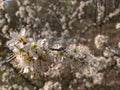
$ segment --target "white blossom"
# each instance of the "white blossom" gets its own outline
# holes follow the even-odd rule
[[[120,41],[118,44],[118,48],[120,48]]]
[[[115,27],[117,28],[115,29],[120,29],[120,23],[117,23]]]
[[[103,35],[98,35],[95,37],[95,41],[94,42],[97,49],[103,49],[108,42],[108,37]]]

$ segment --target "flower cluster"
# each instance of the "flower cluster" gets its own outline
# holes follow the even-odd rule
[[[115,29],[120,29],[120,23],[117,23],[115,27],[117,28]]]
[[[98,87],[106,85],[105,87],[110,85],[115,84],[115,88],[119,82],[118,78],[120,71],[119,72],[120,64],[120,48],[119,33],[120,25],[118,22],[115,27],[112,21],[113,20],[119,22],[118,16],[120,12],[119,0],[101,0],[103,1],[97,0],[23,0],[25,1],[19,0],[12,0],[7,3],[3,0],[0,0],[0,30],[1,28],[0,35],[0,59],[2,63],[0,73],[2,72],[1,79],[4,85],[0,88],[7,90],[11,90],[15,89],[20,90],[27,90],[29,87],[29,90],[47,90],[51,89],[60,90],[85,90],[87,86],[88,88],[98,85],[99,86],[93,89],[99,89]],[[6,67],[10,66],[13,69],[7,68],[6,70],[2,70],[5,63]],[[19,79],[15,73],[15,72],[19,73],[22,80]],[[12,54],[7,58],[5,58],[7,54],[7,57],[12,50]],[[10,39],[7,43],[7,49],[5,46],[5,42]],[[95,49],[93,43],[94,43],[98,50]],[[110,77],[114,77],[115,73],[116,80]],[[115,33],[115,37],[111,38],[110,36],[114,36]],[[16,84],[17,80],[19,80],[18,84]],[[22,85],[23,80],[26,80]],[[118,30],[112,30],[116,28]]]
[[[11,40],[8,41],[7,44],[9,48],[13,51],[14,56],[13,65],[19,68],[20,68],[22,73],[30,73],[32,79],[34,76],[35,75],[44,75],[45,77],[49,77],[49,79],[54,78],[54,79],[58,78],[63,80],[63,77],[67,77],[71,72],[72,74],[76,73],[75,78],[81,81],[82,78],[84,82],[87,87],[90,87],[97,84],[101,84],[104,76],[104,72],[103,74],[102,71],[107,69],[108,68],[116,62],[118,63],[117,65],[119,66],[119,57],[115,57],[118,59],[112,59],[115,53],[113,52],[115,51],[106,46],[105,50],[103,52],[104,57],[100,56],[101,57],[97,57],[92,54],[87,46],[83,46],[82,44],[77,43],[73,40],[67,47],[59,43],[55,43],[51,46],[48,41],[47,39],[40,39],[36,40],[35,35],[31,36],[30,32],[24,28],[19,32],[11,32],[10,34]],[[100,43],[100,48],[102,48],[105,42],[106,43],[107,42],[105,37],[100,35],[99,34],[96,40],[98,40],[96,44],[99,43]],[[62,77],[59,76],[63,75],[62,76]],[[92,81],[92,82],[90,81],[91,79]]]
[[[48,59],[50,60],[49,56],[47,59],[44,55],[48,53],[44,47],[47,47],[47,44],[46,39],[40,39],[37,41],[33,39],[35,38],[30,38],[29,35],[29,31],[27,31],[24,27],[19,33],[17,32],[11,32],[10,34],[11,40],[8,41],[7,44],[10,49],[14,52],[15,62],[13,62],[19,66],[17,67],[20,67],[22,72],[25,73],[31,72],[29,71],[35,72],[35,70],[34,69],[39,67],[37,67],[40,63],[40,62],[44,61]],[[43,58],[44,56],[45,58]],[[44,60],[42,59],[46,59]]]
[[[7,47],[8,45],[9,49],[13,51],[13,57],[15,57],[14,64],[18,64],[16,65],[22,69],[20,70],[24,73],[33,72],[39,71],[35,69],[37,69],[41,70],[44,66],[42,66],[42,62],[48,64],[46,63],[61,62],[67,62],[67,63],[79,61],[79,62],[86,61],[86,62],[90,60],[89,59],[93,58],[93,57],[90,52],[88,48],[82,45],[76,45],[74,42],[73,44],[71,43],[68,47],[62,46],[64,45],[57,44],[57,43],[50,47],[48,44],[48,43],[47,39],[41,39],[35,40],[35,35],[32,37],[30,37],[30,34],[28,29],[27,31],[24,27],[20,32],[10,32],[11,41],[10,39],[7,43]]]
[[[103,35],[98,35],[95,37],[95,41],[94,42],[97,49],[102,49],[107,45],[108,41],[108,37]]]

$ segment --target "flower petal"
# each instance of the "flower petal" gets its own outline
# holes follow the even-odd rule
[[[15,38],[18,36],[18,32],[10,32],[10,37]]]
[[[10,40],[5,44],[8,46],[12,46],[16,43],[16,39],[12,39]]]
[[[22,36],[25,36],[26,34],[26,29],[24,27],[20,32],[21,37]]]

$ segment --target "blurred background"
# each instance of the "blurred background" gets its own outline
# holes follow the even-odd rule
[[[118,47],[118,42],[120,42],[120,27],[118,30],[116,27],[117,24],[120,24],[120,0],[0,0],[0,62],[4,61],[11,51],[7,48],[6,43],[7,40],[9,40],[9,33],[12,31],[20,31],[22,27],[28,29],[32,32],[36,32],[38,36],[37,38],[46,38],[50,40],[50,42],[58,40],[58,39],[62,41],[63,44],[65,40],[66,41],[69,40],[78,42],[84,45],[89,47],[92,53],[97,56],[101,55],[100,50],[96,49],[94,42],[94,38],[99,34],[101,34],[105,35],[109,37],[109,45],[115,48]],[[41,83],[39,79],[35,80],[30,79],[29,75],[24,75],[20,73],[19,74],[19,69],[15,68],[11,63],[3,63],[5,64],[1,64],[0,71],[0,90],[33,90],[38,89],[38,84],[40,88],[44,85],[42,81]],[[114,67],[114,70],[109,74],[104,82],[105,83],[111,82],[110,83],[109,85],[105,84],[98,86],[93,87],[95,88],[90,88],[87,90],[120,90],[120,73],[118,69]],[[78,89],[81,90],[86,90],[84,89]],[[50,89],[45,89],[48,90],[52,90]],[[68,89],[64,89],[62,90],[66,90]],[[76,89],[72,89],[70,90],[74,90]]]

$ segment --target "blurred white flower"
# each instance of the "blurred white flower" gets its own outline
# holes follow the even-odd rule
[[[26,15],[26,12],[25,7],[21,6],[20,6],[18,11],[16,12],[16,16],[18,16],[23,19]]]
[[[71,0],[71,4],[74,5],[77,3],[77,0]]]
[[[118,48],[120,48],[120,41],[118,44]]]
[[[23,73],[28,73],[29,72],[29,68],[30,67],[26,66],[23,71]]]
[[[117,65],[120,69],[120,58],[119,58],[115,61],[117,61]]]
[[[55,82],[55,83],[51,81],[47,81],[49,82],[46,82],[43,88],[45,90],[62,90],[61,84],[59,82]]]
[[[102,82],[103,77],[103,73],[100,73],[96,74],[93,78],[93,83],[96,84],[101,84]]]
[[[3,2],[0,2],[0,9],[4,9],[3,10],[7,8],[7,4],[4,0]]]
[[[108,42],[108,37],[103,35],[97,35],[95,38],[94,42],[97,49],[103,49]]]
[[[93,67],[91,67],[87,66],[89,67],[85,66],[87,67],[83,69],[83,75],[87,76],[85,77],[90,77],[94,76],[97,72],[97,70]]]
[[[103,55],[106,57],[110,57],[114,55],[109,48],[105,48],[104,52],[103,50]]]
[[[117,28],[115,29],[120,29],[120,23],[117,23],[115,27]]]
[[[2,31],[4,34],[7,33],[8,28],[9,29],[8,25],[4,25],[2,29]]]

